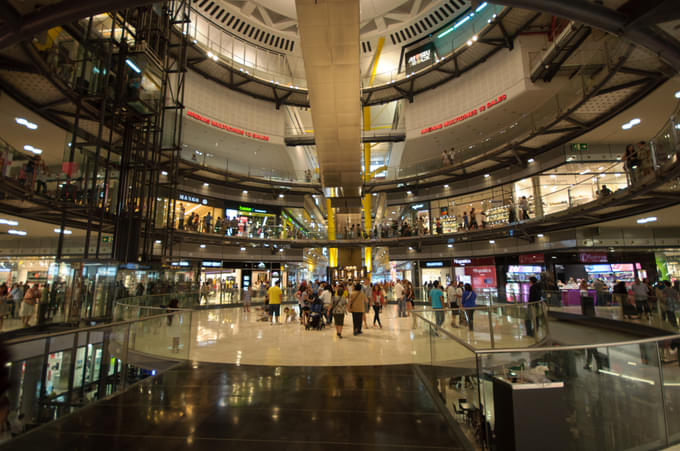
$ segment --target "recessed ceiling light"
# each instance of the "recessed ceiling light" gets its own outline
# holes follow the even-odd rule
[[[453,246],[453,244],[448,244],[448,248],[452,248]]]
[[[160,240],[155,240],[155,244],[160,244],[163,242]]]
[[[411,195],[413,193],[411,191],[407,191],[407,195]]]
[[[36,130],[38,127],[38,125],[27,120],[28,119],[16,117],[15,120],[17,124],[22,125],[31,130]]]
[[[444,188],[449,188],[449,186],[450,185],[446,184],[445,183]]]
[[[0,224],[2,224],[12,226],[18,226],[18,221],[11,220],[5,219],[0,219]]]
[[[72,231],[67,229],[64,229],[64,233],[65,235],[69,235],[72,234]],[[61,233],[61,229],[59,228],[55,228],[53,231],[56,233]]]
[[[278,252],[284,252],[284,249],[282,248],[278,250],[280,251]]]
[[[486,174],[485,173],[484,178],[486,178],[490,177],[490,174]]]
[[[242,193],[244,194],[248,194],[248,190],[243,190]]]
[[[43,154],[41,153],[43,152],[41,149],[33,147],[32,145],[25,145],[24,148],[24,150],[31,152],[37,155]]]
[[[205,249],[206,247],[206,245],[205,244],[201,244],[200,247],[201,249]]]
[[[623,124],[621,128],[624,130],[628,130],[637,125],[641,123],[641,121],[639,118],[636,118],[632,119],[628,122],[624,124]]]
[[[27,232],[20,230],[19,230],[12,229],[8,230],[8,233],[13,235],[26,236],[27,234]]]
[[[240,250],[242,251],[246,251],[246,248],[245,247],[241,247]]]
[[[655,222],[657,221],[657,217],[646,217],[648,218],[643,218],[637,219],[637,223],[639,224],[643,224],[651,222]]]
[[[279,194],[278,198],[279,197],[280,198],[284,198],[284,194]]]
[[[540,233],[538,234],[537,235],[538,238],[543,238],[544,236],[544,234]]]
[[[675,94],[675,98],[678,99],[680,99],[680,91],[677,91]]]
[[[209,185],[210,184],[206,182],[202,185],[205,187],[208,187]]]
[[[495,240],[489,240],[489,244],[495,244]]]
[[[532,158],[531,158],[526,161],[529,163],[533,163],[535,160]]]

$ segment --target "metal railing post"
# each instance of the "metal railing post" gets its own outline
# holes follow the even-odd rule
[[[495,348],[495,340],[493,328],[493,323],[491,315],[492,315],[491,311],[492,307],[490,304],[487,308],[488,313],[488,317],[490,336],[490,345],[492,349]]]

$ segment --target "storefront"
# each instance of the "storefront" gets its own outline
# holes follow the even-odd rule
[[[277,238],[281,236],[281,227],[279,223],[279,217],[281,214],[281,208],[269,206],[264,207],[241,203],[225,202],[225,206],[224,217],[226,221],[225,228],[225,234],[229,236],[246,236],[252,238]]]
[[[451,282],[451,260],[441,260],[439,261],[428,261],[420,262],[421,278],[422,284],[424,285],[430,282],[439,281],[441,287],[447,287]]]
[[[541,273],[546,270],[544,266],[545,260],[545,256],[540,252],[535,254],[530,254],[520,255],[518,258],[519,265],[512,264],[507,267],[505,286],[505,294],[507,302],[528,302],[530,286],[530,278],[534,276],[537,280],[541,280]]]
[[[47,282],[49,268],[54,262],[54,258],[50,257],[30,257],[28,258],[7,258],[0,260],[0,283],[5,282],[9,285],[18,282],[23,282],[31,284],[43,284]]]
[[[456,258],[453,260],[454,270],[454,274],[456,281],[470,284],[478,296],[485,296],[491,299],[496,299],[498,295],[495,257],[480,257],[478,258]]]
[[[680,278],[680,251],[674,250],[676,251],[671,251],[657,252],[655,255],[657,266],[657,270],[661,279],[670,281],[673,283]]]
[[[215,199],[184,192],[180,192],[177,196],[175,203],[174,222],[174,227],[181,230],[200,232],[221,233],[222,231],[216,225],[220,223],[225,214],[223,200]],[[166,225],[168,211],[171,207],[171,203],[169,199],[160,197],[157,201],[156,218],[156,224]]]

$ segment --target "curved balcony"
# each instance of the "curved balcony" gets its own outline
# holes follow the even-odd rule
[[[519,9],[512,9],[484,2],[475,9],[457,18],[435,36],[429,37],[433,50],[425,61],[418,64],[413,69],[395,68],[378,72],[371,83],[371,76],[365,76],[362,81],[363,88],[362,101],[365,106],[388,102],[403,98],[413,99],[414,95],[436,87],[462,74],[483,62],[503,48],[512,48],[514,39],[539,18],[542,14]],[[273,101],[278,106],[283,104],[309,107],[303,58],[285,53],[273,51],[241,38],[215,22],[196,9],[192,8],[191,15],[192,24],[186,37],[191,44],[188,62],[191,69],[227,87],[261,99]],[[470,51],[472,44],[484,50]]]

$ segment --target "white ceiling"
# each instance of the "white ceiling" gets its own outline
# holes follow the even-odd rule
[[[60,227],[56,225],[40,222],[3,214],[0,213],[0,219],[4,219],[17,221],[19,224],[16,226],[9,226],[5,224],[0,224],[0,235],[6,235],[10,229],[24,231],[28,234],[26,236],[10,235],[13,239],[29,241],[29,240],[37,238],[52,237],[58,237],[59,233],[53,232]],[[77,237],[84,237],[86,233],[85,230],[79,229],[73,229],[66,227],[67,231],[72,231],[72,234],[66,235],[67,239]]]
[[[674,98],[674,93],[680,90],[680,76],[676,76],[665,83],[655,91],[633,106],[596,129],[578,138],[579,142],[598,144],[626,144],[649,139],[659,132],[663,125],[678,106],[678,99]],[[640,118],[642,123],[627,130],[622,130],[621,126],[634,118]]]
[[[7,94],[0,92],[0,137],[16,149],[23,150],[26,144],[43,150],[41,156],[48,165],[60,164],[63,160],[64,149],[67,144],[67,132],[24,107],[10,98]],[[38,125],[37,130],[31,130],[16,123],[16,117],[22,117]]]

